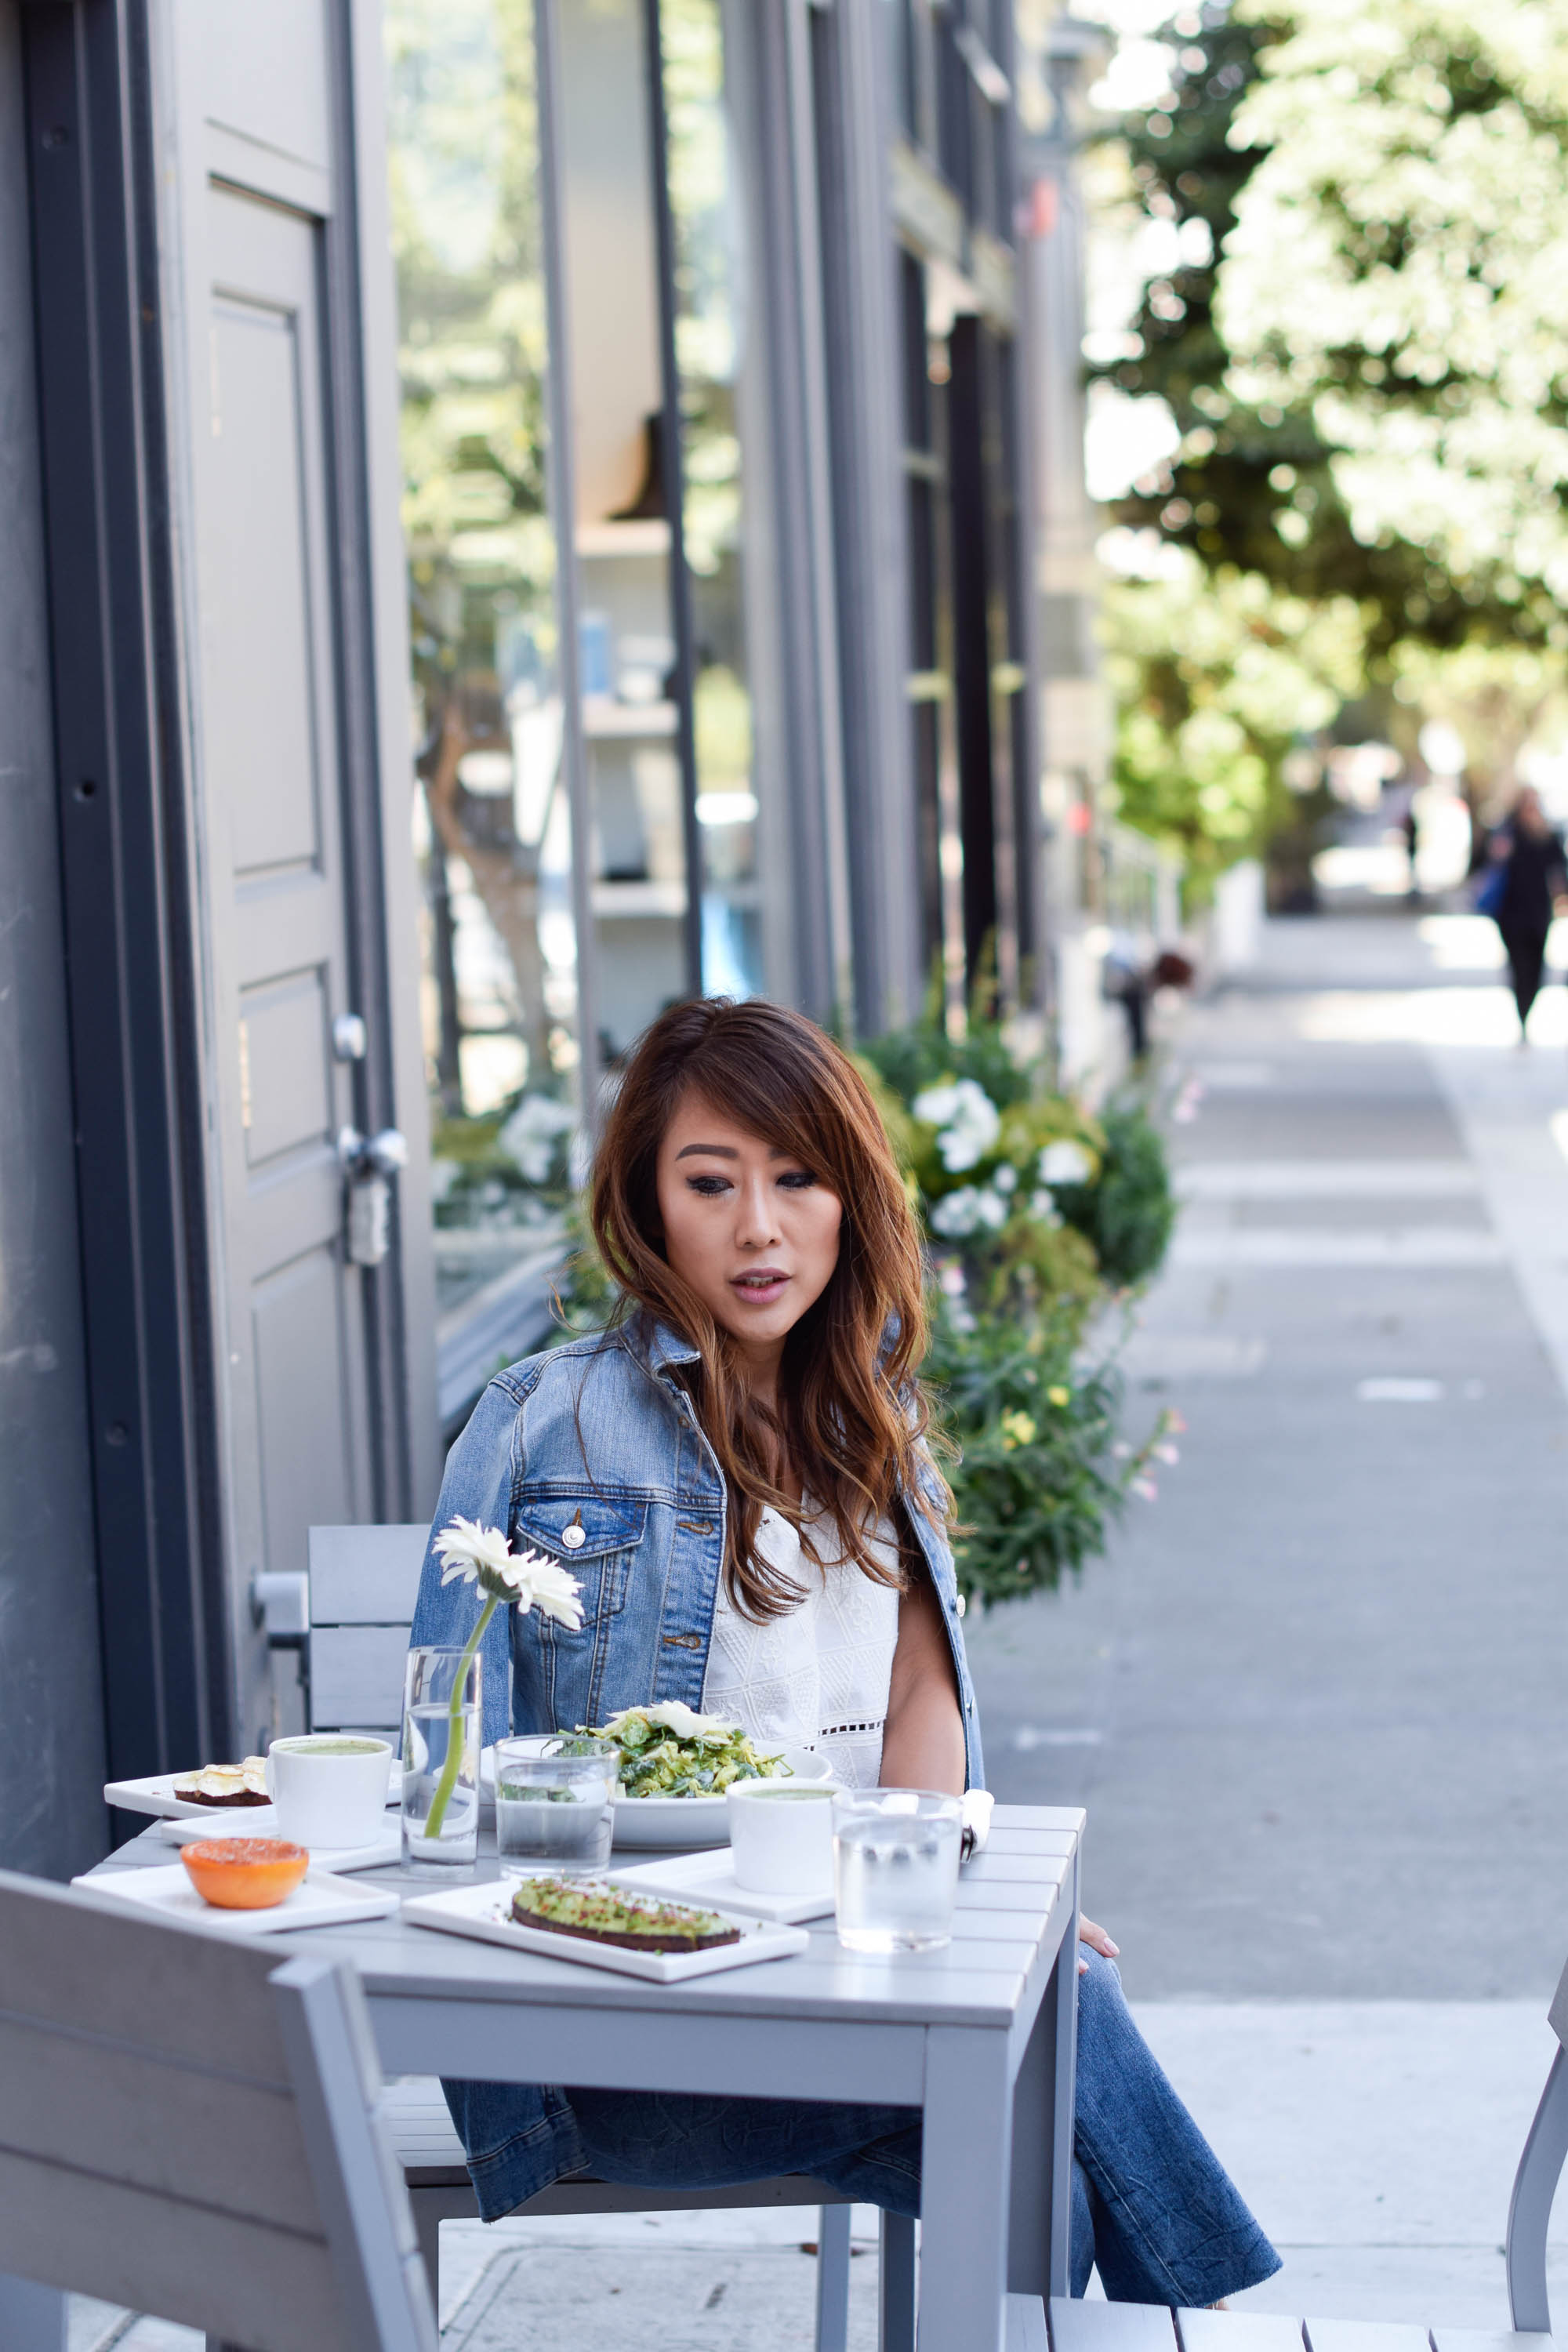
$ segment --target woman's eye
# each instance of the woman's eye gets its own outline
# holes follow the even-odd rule
[[[782,1175],[778,1180],[779,1183],[785,1188],[796,1190],[808,1188],[816,1185],[817,1180],[814,1174],[805,1171],[793,1171]]]
[[[688,1178],[689,1189],[704,1197],[716,1197],[730,1189],[729,1179],[719,1175],[697,1175]]]

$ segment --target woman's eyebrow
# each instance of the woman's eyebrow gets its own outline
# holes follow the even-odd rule
[[[735,1149],[713,1144],[693,1142],[680,1149],[676,1155],[678,1160],[692,1155],[706,1155],[716,1156],[733,1160],[738,1160],[741,1155]]]

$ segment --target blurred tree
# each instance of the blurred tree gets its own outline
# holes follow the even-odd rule
[[[1373,664],[1404,639],[1446,648],[1480,638],[1551,645],[1568,640],[1557,606],[1568,576],[1568,442],[1560,289],[1568,279],[1568,0],[1503,0],[1481,20],[1462,0],[1320,0],[1295,13],[1273,0],[1210,0],[1169,20],[1170,90],[1122,126],[1143,212],[1169,227],[1173,265],[1151,277],[1125,354],[1096,371],[1129,394],[1163,397],[1183,436],[1178,451],[1117,505],[1118,520],[1190,549],[1211,568],[1235,564],[1311,598],[1348,594],[1363,606]]]
[[[1317,603],[1281,592],[1259,574],[1227,566],[1204,583],[1196,556],[1171,551],[1157,580],[1119,582],[1109,589],[1103,604],[1107,667],[1119,705],[1114,777],[1124,819],[1177,850],[1200,888],[1239,856],[1260,854],[1281,835],[1310,834],[1323,806],[1313,792],[1320,768],[1310,756],[1289,786],[1291,749],[1328,730],[1363,677],[1364,645],[1357,606],[1347,597]]]

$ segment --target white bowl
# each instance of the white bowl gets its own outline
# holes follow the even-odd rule
[[[696,1849],[723,1846],[729,1843],[728,1808],[724,1794],[701,1797],[633,1797],[622,1794],[616,1801],[614,1843],[616,1849]],[[781,1751],[795,1779],[829,1783],[834,1778],[830,1760],[816,1751],[790,1747]]]

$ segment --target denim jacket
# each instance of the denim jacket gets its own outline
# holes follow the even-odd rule
[[[505,1530],[514,1549],[532,1548],[561,1562],[582,1584],[583,1627],[575,1633],[537,1612],[497,1611],[482,1644],[483,1740],[603,1721],[617,1709],[674,1698],[700,1709],[726,1537],[727,1496],[721,1470],[673,1368],[695,1360],[698,1351],[668,1328],[637,1322],[523,1360],[492,1379],[448,1458],[410,1634],[411,1644],[463,1644],[471,1633],[483,1599],[469,1583],[443,1584],[433,1537],[457,1515]],[[569,2105],[555,2089],[450,2083],[447,2088],[485,2219],[496,2218],[582,2162]],[[930,1570],[951,1646],[963,1721],[968,1785],[984,1784],[975,1704],[963,1648],[952,1556],[944,1537],[918,1507],[906,1516]]]

